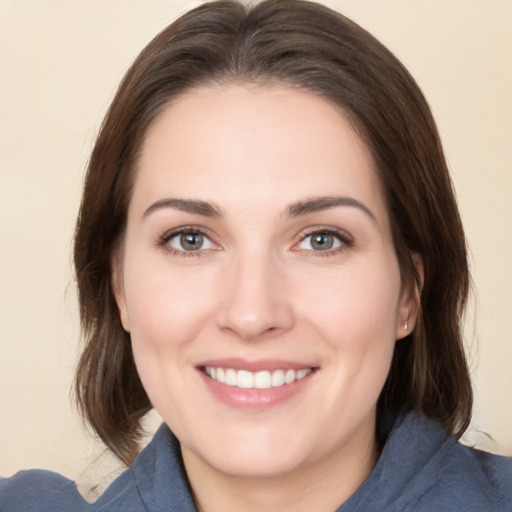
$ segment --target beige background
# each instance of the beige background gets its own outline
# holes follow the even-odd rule
[[[6,476],[24,467],[48,467],[74,478],[83,477],[84,469],[96,467],[102,472],[111,466],[90,462],[101,452],[84,431],[70,400],[70,387],[78,346],[78,335],[74,285],[71,270],[71,241],[84,167],[103,114],[124,71],[141,48],[174,17],[200,2],[160,0],[0,0],[0,365],[0,474]],[[445,144],[469,238],[475,287],[477,291],[476,316],[469,315],[467,332],[472,348],[472,363],[476,394],[474,426],[492,436],[495,442],[473,433],[471,437],[490,450],[512,454],[512,275],[510,260],[512,249],[512,0],[333,0],[326,3],[348,15],[375,34],[401,58],[419,82],[431,104]]]

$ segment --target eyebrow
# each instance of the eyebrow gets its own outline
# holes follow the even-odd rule
[[[358,208],[367,215],[376,223],[377,219],[371,210],[361,202],[351,197],[329,196],[322,196],[303,200],[293,203],[285,210],[285,217],[297,217],[341,206]],[[218,218],[223,217],[222,210],[213,203],[207,201],[201,200],[170,198],[167,198],[157,201],[151,205],[144,211],[143,218],[158,210],[170,208],[193,214],[199,215],[211,218]]]
[[[143,218],[144,218],[156,211],[169,208],[179,210],[188,213],[214,218],[222,217],[222,210],[213,203],[201,200],[185,199],[171,198],[167,198],[155,202],[146,209],[143,214]]]
[[[285,217],[296,217],[329,209],[341,206],[352,207],[357,208],[366,214],[375,222],[377,222],[376,216],[373,213],[369,208],[359,201],[351,197],[329,196],[324,196],[320,197],[315,197],[299,201],[289,206],[285,213]]]

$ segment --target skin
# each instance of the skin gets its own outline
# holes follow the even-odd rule
[[[207,512],[239,510],[333,511],[363,483],[378,459],[375,438],[376,403],[390,367],[395,342],[414,327],[417,305],[401,279],[382,191],[368,150],[339,108],[309,93],[276,86],[237,85],[195,89],[174,100],[150,127],[143,148],[129,210],[122,256],[114,262],[114,287],[124,328],[130,332],[138,371],[151,402],[180,441],[184,462],[198,508]],[[297,393],[277,404],[256,408],[235,407],[214,396],[198,366],[201,362],[229,357],[249,363],[279,360],[314,368]],[[197,249],[185,251],[176,228],[204,231],[203,243]],[[349,197],[348,204],[302,209],[293,206],[319,197]],[[190,211],[175,199],[207,201],[216,211]],[[311,231],[334,243],[330,251],[312,244]]]

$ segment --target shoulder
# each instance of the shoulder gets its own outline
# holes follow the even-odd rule
[[[126,471],[116,479],[98,499],[92,503],[85,501],[78,491],[74,482],[58,474],[43,470],[31,470],[20,472],[10,478],[0,480],[0,512],[111,512],[119,510],[126,512],[146,512],[146,508],[141,501],[130,469]]]
[[[439,467],[431,486],[418,501],[418,505],[424,503],[431,507],[449,502],[456,503],[460,510],[470,511],[489,510],[497,512],[510,512],[512,508],[512,459],[467,447],[455,442],[450,450],[446,452],[443,465]]]
[[[508,458],[490,454],[461,445],[455,438],[447,437],[442,424],[412,412],[390,418],[388,423],[381,421],[382,432],[387,436],[382,453],[372,473],[358,491],[338,512],[366,510],[378,510],[384,512],[430,512],[434,511],[467,512],[512,512],[512,461]]]
[[[436,422],[415,415],[407,417],[401,428],[406,431],[394,441],[401,441],[408,438],[409,444],[405,449],[402,443],[401,452],[409,451],[409,480],[406,486],[410,499],[409,505],[412,510],[419,512],[439,509],[444,511],[448,505],[451,511],[478,512],[482,511],[505,512],[512,512],[512,459],[496,455],[462,445],[454,439],[445,436],[443,427]]]
[[[40,470],[21,471],[10,478],[0,480],[0,511],[5,512],[54,512],[74,510],[78,512],[82,510],[81,506],[86,504],[82,499],[72,481],[52,472]]]
[[[8,479],[0,480],[0,512],[159,512],[163,510],[174,510],[182,512],[196,512],[182,463],[179,443],[166,426],[163,424],[147,447],[139,454],[133,465],[115,479],[97,500],[91,503],[84,500],[71,480],[52,472],[39,470],[23,471]]]

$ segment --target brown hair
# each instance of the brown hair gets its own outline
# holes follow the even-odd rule
[[[106,116],[90,158],[76,230],[74,252],[82,327],[86,343],[76,374],[76,391],[80,409],[102,440],[127,465],[137,453],[142,418],[152,407],[138,376],[128,335],[122,328],[111,282],[111,261],[123,238],[137,158],[148,127],[169,101],[186,90],[199,85],[235,82],[277,83],[308,90],[343,108],[370,148],[385,191],[396,251],[405,284],[420,287],[411,259],[411,251],[422,255],[424,270],[420,316],[414,332],[396,344],[392,367],[378,403],[378,412],[415,410],[440,421],[449,434],[460,435],[470,423],[472,392],[461,336],[461,319],[467,298],[469,282],[465,237],[437,129],[425,99],[406,69],[382,44],[355,23],[322,5],[298,0],[266,0],[250,8],[233,1],[209,2],[187,13],[162,31],[140,54],[124,78]]]

